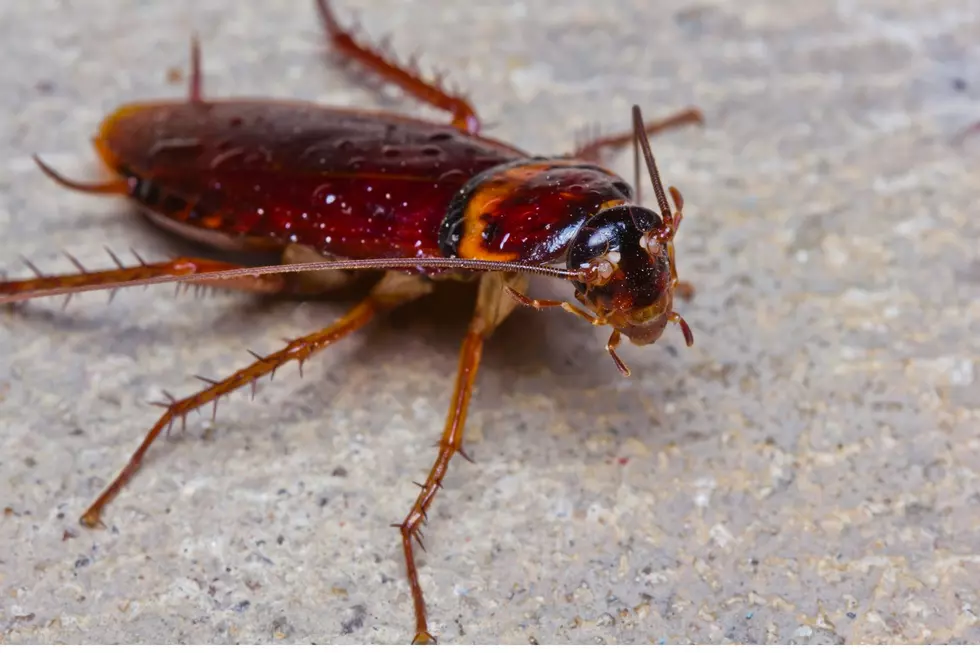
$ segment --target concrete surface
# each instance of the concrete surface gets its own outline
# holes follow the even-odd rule
[[[478,464],[455,464],[433,512],[422,574],[434,630],[446,642],[977,642],[980,610],[980,137],[955,146],[954,133],[980,116],[980,11],[975,0],[839,0],[802,4],[736,0],[643,0],[485,3],[364,0],[338,4],[344,19],[355,4],[370,35],[393,33],[398,52],[418,50],[470,91],[494,135],[544,153],[564,150],[586,123],[624,128],[633,101],[655,116],[694,102],[704,108],[709,125],[661,136],[654,144],[665,178],[682,189],[690,205],[678,244],[679,267],[700,293],[681,309],[697,334],[689,351],[675,329],[656,347],[622,351],[636,374],[622,380],[601,348],[606,335],[566,315],[519,313],[488,348],[467,439]],[[63,311],[55,299],[0,317],[0,642],[402,642],[413,625],[398,539],[388,524],[402,518],[430,461],[446,407],[465,316],[409,312],[319,356],[301,379],[293,367],[262,386],[254,403],[239,394],[154,448],[147,465],[106,514],[108,531],[85,532],[75,520],[158,416],[146,402],[200,388],[192,373],[219,377],[286,337],[315,329],[339,315],[344,306],[261,303],[239,295],[200,300],[159,288],[79,298]],[[102,246],[162,258],[174,247],[118,202],[61,191],[34,169],[31,152],[78,176],[99,174],[87,141],[102,114],[126,100],[182,94],[189,33],[198,30],[204,45],[207,92],[297,97],[435,115],[389,91],[378,95],[323,59],[315,15],[306,3],[44,1],[0,3],[0,148],[0,265],[19,276],[21,253],[49,271],[68,269],[62,248],[92,266],[109,263]],[[630,176],[632,158],[625,152],[610,164]]]

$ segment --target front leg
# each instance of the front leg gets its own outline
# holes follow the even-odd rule
[[[516,285],[525,290],[528,282],[525,278],[495,272],[483,275],[480,282],[475,312],[461,348],[457,375],[452,399],[436,459],[412,508],[401,524],[396,525],[401,533],[408,578],[412,596],[416,621],[416,633],[412,643],[434,643],[435,639],[428,631],[425,603],[414,558],[413,539],[421,545],[420,528],[427,519],[428,510],[447,472],[449,463],[457,452],[464,456],[462,442],[467,411],[481,358],[484,341],[516,306],[505,294],[505,288]]]
[[[508,295],[521,305],[538,310],[557,307],[561,308],[567,312],[582,318],[594,326],[601,326],[607,323],[603,318],[589,314],[588,312],[577,306],[566,301],[532,299],[510,286],[505,288]]]

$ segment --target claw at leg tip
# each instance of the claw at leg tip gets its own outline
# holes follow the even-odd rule
[[[437,643],[436,638],[427,632],[423,631],[416,634],[412,641],[412,645],[428,645]]]
[[[105,523],[101,520],[100,513],[89,510],[80,517],[79,521],[82,526],[92,529],[102,529],[106,528]]]

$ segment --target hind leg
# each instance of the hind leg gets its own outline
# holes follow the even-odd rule
[[[404,91],[425,103],[452,114],[452,125],[465,133],[476,134],[480,131],[480,121],[475,110],[464,97],[450,93],[441,86],[441,74],[434,83],[424,80],[411,60],[408,65],[402,65],[383,52],[384,48],[365,43],[359,43],[355,40],[351,31],[341,26],[331,9],[329,0],[317,0],[317,5],[323,26],[332,45],[346,56],[368,67],[387,81],[397,85]]]
[[[126,266],[111,250],[107,250],[117,267],[94,270],[85,269],[77,259],[65,254],[78,271],[70,274],[46,275],[25,258],[25,264],[34,272],[34,277],[9,280],[0,279],[0,304],[20,303],[26,300],[49,296],[64,296],[67,302],[73,295],[83,292],[102,289],[115,293],[120,287],[139,284],[160,278],[173,278],[179,282],[179,277],[192,274],[238,270],[243,266],[210,259],[185,257],[176,258],[157,263],[147,263],[138,257],[139,265]],[[258,277],[245,276],[222,280],[207,280],[191,282],[196,285],[252,292],[259,294],[279,294],[287,288],[288,282],[284,275],[271,274]]]

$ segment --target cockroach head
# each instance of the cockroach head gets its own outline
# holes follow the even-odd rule
[[[609,324],[636,345],[654,343],[662,334],[668,322],[676,322],[682,327],[687,345],[693,344],[693,335],[684,320],[672,310],[674,290],[677,280],[673,241],[682,218],[683,198],[676,188],[668,188],[675,207],[672,211],[654,159],[639,107],[633,106],[634,149],[636,161],[637,191],[639,197],[639,160],[641,151],[657,200],[659,213],[645,207],[623,203],[605,207],[585,222],[571,243],[568,252],[567,269],[582,271],[582,278],[576,282],[576,297],[596,314],[595,324]],[[617,335],[611,340],[610,351],[624,373],[626,369],[612,351]]]
[[[604,323],[609,324],[638,345],[650,344],[660,337],[672,315],[673,291],[676,282],[673,259],[673,245],[674,225],[650,209],[634,205],[620,204],[602,210],[585,222],[569,246],[567,268],[584,272],[582,280],[575,281],[576,297]]]

